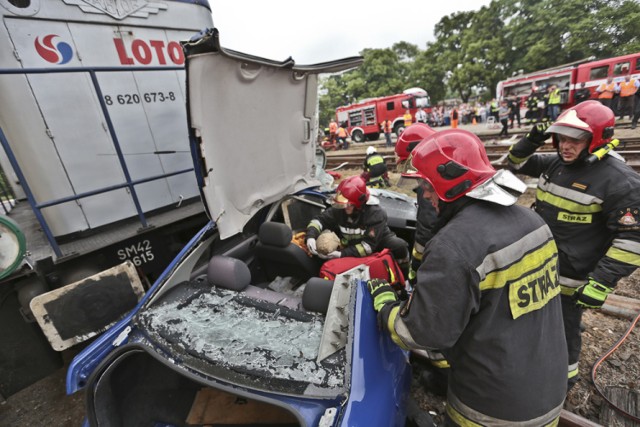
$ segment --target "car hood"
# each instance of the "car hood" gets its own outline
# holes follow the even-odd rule
[[[189,125],[196,172],[208,214],[216,223],[222,239],[241,232],[245,224],[263,207],[285,196],[306,188],[319,185],[315,153],[318,130],[318,74],[343,71],[361,65],[362,57],[355,57],[312,65],[296,65],[291,58],[278,62],[221,48],[218,29],[211,29],[185,44],[186,58]]]

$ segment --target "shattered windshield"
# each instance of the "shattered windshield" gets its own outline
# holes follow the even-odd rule
[[[180,284],[161,299],[159,303],[139,315],[139,320],[150,335],[167,343],[172,348],[195,358],[195,367],[217,377],[239,383],[300,394],[326,394],[326,389],[343,388],[345,373],[345,351],[340,351],[319,363],[317,361],[324,324],[324,315],[291,309],[269,302],[249,298],[241,292],[212,287],[197,280]]]

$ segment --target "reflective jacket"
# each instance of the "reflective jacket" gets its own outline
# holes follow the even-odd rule
[[[528,110],[533,111],[537,111],[538,109],[538,103],[540,99],[537,93],[533,92],[535,93],[531,93],[527,99],[526,103]]]
[[[368,174],[370,178],[374,178],[382,176],[383,174],[387,172],[387,166],[385,161],[382,155],[378,153],[373,153],[366,156],[364,164],[364,169]]]
[[[549,93],[548,102],[550,105],[560,104],[561,98],[560,93],[560,89],[556,88],[556,89],[552,91]]]
[[[551,423],[558,419],[565,398],[567,381],[567,355],[557,277],[557,252],[550,230],[540,217],[527,208],[516,205],[507,207],[463,197],[449,205],[465,203],[435,234],[426,246],[423,261],[417,275],[417,283],[409,301],[394,305],[388,304],[380,311],[381,321],[389,328],[393,341],[406,348],[423,349],[441,349],[451,367],[447,400],[447,414],[460,425],[512,426],[516,421],[521,426],[539,426]]]
[[[624,81],[620,83],[619,82],[620,92],[620,96],[622,97],[626,97],[631,96],[635,94],[637,90],[636,84],[636,80],[632,79],[628,82]]]
[[[599,93],[598,99],[609,99],[613,98],[616,86],[616,84],[615,83],[605,84],[607,83],[602,83],[598,88],[596,91]]]
[[[509,158],[510,167],[519,173],[531,176],[539,176],[535,209],[550,227],[558,244],[562,290],[564,294],[570,295],[590,277],[604,285],[614,287],[620,278],[630,275],[640,264],[640,176],[624,162],[610,154],[590,166],[582,158],[571,164],[565,164],[559,156],[535,154],[529,157],[537,148],[525,137],[511,148]]]
[[[396,236],[387,226],[387,213],[378,205],[364,205],[362,209],[349,216],[344,209],[328,208],[308,224],[306,234],[307,238],[317,238],[323,230],[331,230],[338,236],[344,249],[341,250],[342,257],[362,257],[370,255],[383,249],[382,243],[385,237]]]

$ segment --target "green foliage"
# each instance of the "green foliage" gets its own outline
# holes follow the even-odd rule
[[[560,65],[590,57],[602,58],[640,52],[640,3],[634,0],[494,0],[489,5],[476,11],[457,12],[442,18],[434,27],[435,42],[426,43],[425,50],[404,41],[397,42],[389,49],[365,49],[361,53],[365,61],[361,68],[343,74],[330,76],[322,81],[323,93],[320,98],[321,123],[326,124],[334,116],[336,107],[367,98],[394,94],[411,87],[420,87],[427,90],[434,104],[452,95],[466,101],[470,96],[480,95],[482,99],[494,97],[496,84],[519,70],[530,72]]]

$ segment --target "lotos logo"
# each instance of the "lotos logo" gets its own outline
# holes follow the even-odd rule
[[[34,44],[37,52],[42,58],[51,63],[62,65],[67,63],[73,58],[73,52],[72,48],[68,43],[61,41],[54,46],[53,39],[55,38],[59,38],[59,36],[54,34],[50,34],[43,37],[41,42],[39,37],[36,37]]]

